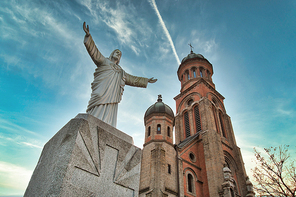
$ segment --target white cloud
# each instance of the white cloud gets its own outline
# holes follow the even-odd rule
[[[36,133],[20,126],[18,126],[18,125],[4,119],[0,118],[0,128],[1,128],[11,131],[15,133],[22,133],[24,132],[35,135],[35,136],[39,136],[40,135]]]
[[[43,149],[42,148],[44,147],[40,146],[30,143],[26,142],[22,142],[20,143],[30,147],[35,148]]]
[[[18,135],[14,136],[13,138],[4,136],[2,135],[0,135],[1,143],[2,146],[10,146],[12,142],[13,143],[23,146],[26,146],[32,148],[36,148],[40,149],[44,148],[39,144],[42,144],[41,143],[35,140],[29,139],[26,138],[26,137]],[[28,140],[34,142],[34,143],[29,142],[25,142],[24,140]],[[39,145],[37,145],[38,143]]]
[[[25,168],[14,164],[1,161],[0,162],[0,187],[3,188],[9,188],[14,189],[25,190],[30,179],[33,171],[29,170]]]

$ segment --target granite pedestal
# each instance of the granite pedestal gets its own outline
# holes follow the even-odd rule
[[[25,193],[24,197],[61,196],[73,197],[78,196],[113,196],[138,196],[140,176],[141,156],[141,150],[133,145],[133,139],[126,134],[88,114],[78,114],[75,118],[70,121],[48,141],[44,147],[37,165],[34,171]]]

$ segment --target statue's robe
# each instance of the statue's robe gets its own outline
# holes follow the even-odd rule
[[[111,125],[116,128],[117,118],[118,104],[121,100],[125,85],[127,85],[146,88],[148,83],[148,78],[140,77],[133,76],[127,73],[117,64],[116,64],[109,59],[104,57],[97,48],[90,34],[89,36],[85,36],[84,43],[89,54],[94,62],[97,66],[94,75],[94,80],[92,84],[91,83],[92,92],[91,96],[86,112]]]

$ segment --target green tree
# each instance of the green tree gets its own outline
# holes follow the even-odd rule
[[[290,154],[288,153],[289,145],[285,145],[277,147],[264,148],[264,153],[261,153],[254,148],[256,159],[256,168],[252,169],[255,180],[255,184],[254,188],[258,195],[263,196],[295,197],[296,193],[296,173],[295,168],[294,159],[290,157]]]

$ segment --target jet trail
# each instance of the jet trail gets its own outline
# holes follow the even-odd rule
[[[167,29],[163,20],[158,10],[155,0],[149,0],[159,19],[161,25],[164,31],[166,36],[168,39],[172,49],[175,57],[178,64],[179,66],[180,62],[180,61],[175,49],[174,44],[172,40],[168,30]]]

